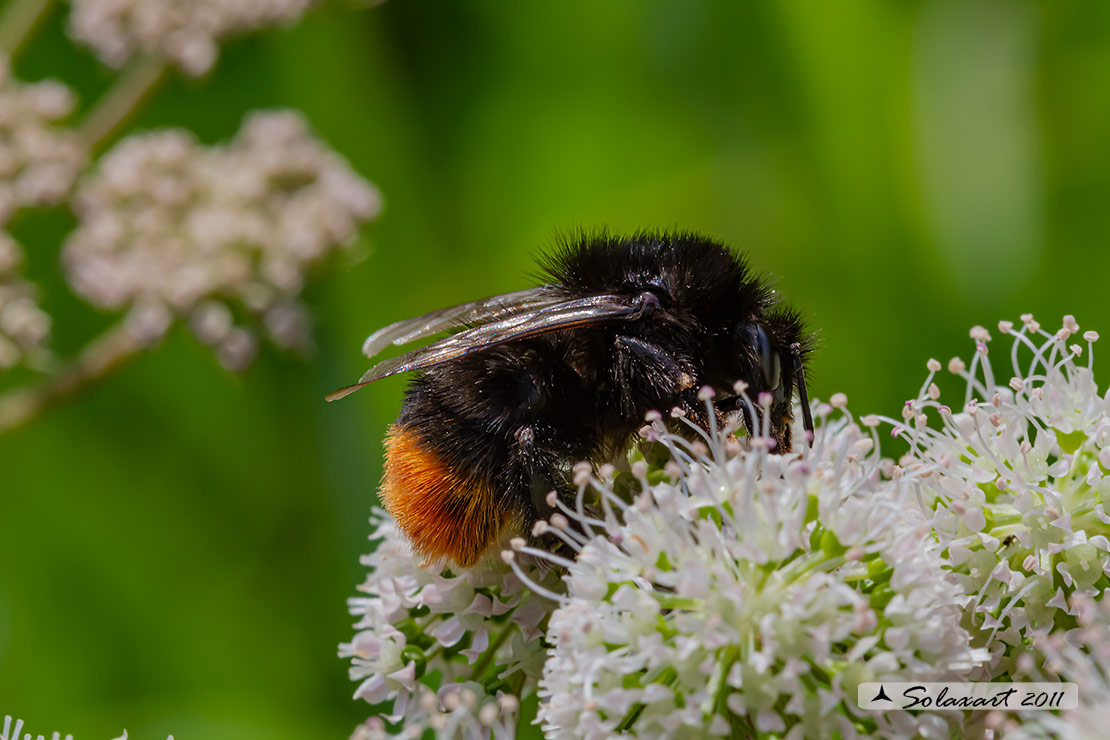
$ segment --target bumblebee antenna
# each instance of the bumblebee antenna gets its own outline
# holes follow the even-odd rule
[[[807,441],[811,443],[815,437],[815,429],[810,407],[801,357],[800,343],[796,342],[790,345],[793,362],[795,378],[799,393],[799,399],[802,409],[804,426],[808,437]]]

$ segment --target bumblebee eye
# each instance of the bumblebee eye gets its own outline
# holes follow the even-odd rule
[[[756,346],[759,358],[762,376],[766,391],[773,391],[779,388],[781,381],[781,359],[773,342],[762,325],[756,325]]]

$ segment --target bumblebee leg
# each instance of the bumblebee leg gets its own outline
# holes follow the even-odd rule
[[[718,415],[727,419],[730,414],[740,412],[742,416],[744,427],[748,430],[749,434],[753,434],[754,425],[757,415],[750,403],[741,396],[734,396],[729,398],[723,399],[715,404]]]
[[[680,406],[689,413],[693,411],[691,401],[696,402],[696,367],[687,359],[673,354],[660,346],[636,337],[618,335],[614,341],[614,372],[622,413],[636,416],[638,411],[646,407],[657,406],[660,399],[669,400],[678,397]],[[664,413],[671,409],[656,409]]]
[[[516,470],[512,473],[517,479],[517,483],[527,494],[532,510],[529,514],[528,528],[537,520],[547,518],[556,510],[547,501],[549,493],[558,489],[548,455],[544,454],[536,443],[536,428],[528,424],[517,429],[514,435],[515,444],[510,457]]]
[[[769,427],[770,435],[776,443],[776,451],[789,452],[792,448],[792,427],[793,417],[791,405],[787,402],[772,408],[770,416],[772,420]],[[752,404],[739,396],[724,399],[714,405],[720,418],[727,417],[729,413],[741,412],[744,425],[748,431],[749,435],[755,435],[761,433],[762,415],[758,408],[753,408]],[[812,423],[811,418],[808,423]]]
[[[801,357],[801,345],[798,341],[790,346],[795,381],[799,395],[799,401],[803,415],[803,420],[808,442],[812,443],[815,435],[815,429],[809,402],[806,384],[805,373]]]
[[[552,492],[566,505],[573,508],[575,496],[564,472],[569,459],[578,459],[574,455],[564,457],[553,451],[562,447],[552,437],[554,429],[532,426],[523,426],[517,430],[514,436],[515,443],[510,458],[510,473],[517,489],[521,494],[518,498],[526,511],[521,518],[521,535],[531,542],[534,547],[562,554],[567,557],[573,557],[573,553],[563,552],[568,548],[563,540],[551,532],[537,537],[532,534],[536,521],[549,520],[559,509],[548,502]],[[569,523],[571,528],[577,529],[576,523],[572,519]]]

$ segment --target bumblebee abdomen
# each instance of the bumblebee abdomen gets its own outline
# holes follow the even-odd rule
[[[450,559],[463,568],[473,565],[490,546],[500,541],[501,532],[514,516],[512,511],[499,505],[492,485],[462,471],[454,469],[410,428],[395,423],[390,429],[386,439],[386,459],[381,495],[384,506],[394,518],[419,555],[434,560]]]

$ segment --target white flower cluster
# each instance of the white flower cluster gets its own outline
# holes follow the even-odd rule
[[[0,55],[0,372],[18,364],[38,364],[47,354],[46,344],[50,333],[50,317],[39,308],[33,286],[21,277],[23,249],[4,228],[14,212],[25,207],[60,203],[67,195],[88,157],[78,135],[58,123],[72,112],[75,103],[72,91],[59,82],[50,81],[24,83],[13,78],[7,60]]]
[[[18,364],[34,364],[45,355],[51,324],[49,316],[41,310],[35,299],[34,286],[20,278],[19,271],[23,256],[20,247],[7,233],[0,231],[0,371],[8,369]]]
[[[12,716],[5,716],[3,724],[0,728],[0,740],[30,740],[31,736],[30,733],[22,733],[24,721],[18,719],[14,720],[14,725]],[[58,732],[53,732],[49,740],[73,740],[73,736],[67,733],[64,737]],[[125,729],[122,736],[114,740],[128,740],[127,733]],[[44,735],[37,735],[34,740],[45,740]],[[172,734],[166,740],[174,740]]]
[[[252,333],[235,325],[237,312],[260,320],[278,345],[297,347],[307,343],[308,318],[297,300],[307,269],[356,237],[360,224],[376,216],[381,206],[377,189],[353,172],[345,161],[311,136],[301,115],[288,111],[251,113],[234,141],[219,147],[201,147],[189,132],[175,130],[128,137],[102,158],[93,174],[79,184],[73,203],[80,223],[67,239],[62,258],[75,291],[97,307],[116,310],[131,307],[137,329],[151,338],[161,336],[175,317],[186,317],[198,339],[216,348],[225,367],[240,368],[252,358],[256,342]]]
[[[383,717],[375,717],[357,729],[352,738],[363,740],[387,736],[388,725],[400,725],[400,737],[417,739],[429,729],[439,738],[513,738],[524,687],[533,689],[541,671],[544,654],[541,625],[551,608],[547,600],[530,590],[504,564],[496,563],[456,573],[432,564],[418,564],[390,517],[378,511],[373,518],[376,528],[370,539],[380,540],[374,552],[362,559],[370,571],[360,590],[366,595],[349,600],[351,613],[359,617],[353,641],[340,645],[339,656],[352,659],[351,678],[361,682],[354,696],[372,704],[391,703]]]
[[[48,80],[35,83],[22,83],[13,78],[6,59],[0,57],[0,224],[6,223],[14,211],[21,207],[56,203],[64,199],[86,160],[86,153],[76,132],[56,124],[70,114],[75,104],[74,94],[63,84]]]
[[[1093,345],[1099,336],[1094,332],[1083,333],[1070,315],[1056,333],[1046,332],[1031,315],[1025,315],[1019,328],[1004,320],[998,331],[1012,339],[1006,363],[991,363],[988,351],[991,334],[980,326],[970,332],[978,347],[969,367],[956,357],[947,365],[966,385],[960,405],[946,406],[933,379],[941,364],[930,360],[930,374],[917,398],[907,404],[894,432],[910,443],[910,453],[902,460],[907,474],[914,478],[954,572],[970,598],[964,620],[976,643],[990,649],[991,661],[985,665],[983,678],[993,678],[1013,671],[1016,658],[1032,647],[1036,638],[1074,623],[1077,598],[1094,597],[1110,585],[1110,482],[1110,406],[1097,390],[1093,376]],[[942,422],[938,429],[926,426],[929,415]]]
[[[920,518],[911,516],[904,487],[883,485],[873,439],[844,417],[822,425],[811,450],[776,456],[757,446],[748,454],[728,455],[726,442],[715,434],[707,445],[691,445],[656,422],[646,433],[670,449],[670,476],[654,483],[644,460],[633,462],[627,483],[640,492],[629,506],[614,492],[623,477],[590,481],[606,512],[602,520],[567,513],[589,532],[591,518],[599,531],[574,543],[581,550],[567,571],[568,596],[551,618],[547,636],[553,647],[544,669],[539,715],[549,738],[608,738],[627,731],[640,738],[761,736],[788,734],[792,738],[862,737],[881,728],[887,736],[947,738],[951,732],[944,717],[927,714],[866,714],[854,708],[857,684],[900,676],[904,680],[949,680],[968,671],[980,658],[970,647],[967,633],[958,627],[961,593],[946,577]]]
[[[948,367],[964,384],[958,411],[943,404],[936,377],[941,363],[929,360],[929,376],[900,419],[871,415],[855,420],[840,393],[815,409],[819,424],[813,442],[776,455],[764,435],[738,440],[726,429],[699,430],[674,411],[668,427],[657,413],[639,433],[643,441],[620,464],[576,467],[577,501],[548,498],[559,511],[502,555],[511,572],[483,568],[448,576],[419,568],[388,520],[379,534],[386,539],[367,562],[369,599],[354,601],[362,632],[341,654],[354,656],[360,696],[372,702],[394,700],[391,712],[360,727],[355,737],[418,736],[427,729],[445,730],[451,710],[460,714],[447,737],[514,737],[513,723],[532,721],[532,709],[516,701],[538,695],[535,719],[548,738],[861,738],[1061,737],[1073,740],[1105,736],[1110,698],[1110,601],[1102,596],[1110,582],[1110,406],[1093,379],[1093,332],[1081,333],[1073,317],[1052,334],[1027,315],[1019,328],[1002,321],[1013,376],[996,383],[999,363],[990,363],[987,330],[975,327],[976,354],[969,365],[955,358]],[[986,714],[946,712],[863,712],[856,707],[856,687],[866,681],[1062,680],[1081,683],[1081,709],[1073,713]],[[529,665],[508,693],[473,674],[432,664],[451,654],[443,633],[468,649],[469,664]],[[511,642],[491,637],[505,594],[517,598],[522,583],[535,600],[517,602],[515,613],[533,607],[530,639]],[[898,464],[881,457],[877,427],[885,423],[910,447]],[[542,581],[521,564],[547,563]],[[470,692],[445,703],[441,675],[452,692]],[[543,540],[562,543],[559,552],[540,548]],[[511,716],[494,702],[510,695]]]
[[[104,63],[119,68],[132,57],[139,54],[166,59],[194,77],[208,72],[217,60],[220,40],[269,26],[295,23],[314,0],[72,0],[69,30],[73,38],[92,47]]]
[[[5,716],[3,724],[0,728],[0,740],[22,740],[23,737],[30,738],[30,734],[21,734],[23,729],[23,721],[18,719],[14,720],[14,727],[12,716]],[[63,738],[59,732],[54,732],[51,736],[51,740],[63,740]],[[72,735],[68,734],[64,736],[64,740],[69,740],[73,740]],[[44,740],[44,736],[38,735],[35,740]]]
[[[49,336],[50,319],[37,303],[34,287],[20,276],[24,258],[22,248],[3,228],[19,208],[59,203],[66,197],[86,160],[86,152],[77,135],[71,130],[56,124],[71,113],[75,103],[73,93],[63,84],[52,81],[22,83],[12,76],[6,58],[0,57],[0,371],[22,364],[40,364],[47,355],[46,344]]]
[[[1057,714],[1049,712],[1027,712],[1019,722],[1007,722],[1005,737],[1015,740],[1094,740],[1105,736],[1110,723],[1110,598],[1104,596],[1098,601],[1081,596],[1073,599],[1077,612],[1075,629],[1051,634],[1037,640],[1037,647],[1046,657],[1042,671],[1028,653],[1023,657],[1019,671],[1032,681],[1068,681],[1078,684],[1079,708]]]

